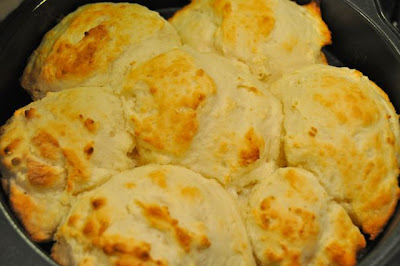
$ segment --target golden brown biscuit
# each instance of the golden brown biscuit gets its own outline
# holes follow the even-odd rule
[[[394,211],[399,195],[399,189],[397,179],[399,172],[398,166],[399,146],[399,126],[398,117],[386,94],[366,77],[357,71],[344,68],[339,68],[323,65],[314,65],[298,70],[286,75],[271,86],[271,90],[282,102],[284,106],[284,148],[288,165],[301,167],[313,172],[330,195],[345,208],[356,225],[361,226],[362,230],[373,238],[377,236]]]
[[[34,241],[46,241],[51,239],[53,234],[61,220],[67,213],[71,199],[77,194],[91,189],[104,182],[114,173],[134,167],[134,163],[127,155],[134,147],[133,139],[128,132],[128,126],[125,120],[124,113],[120,99],[111,93],[111,89],[101,88],[77,88],[56,93],[52,93],[42,99],[16,111],[14,115],[2,129],[3,133],[0,138],[0,164],[2,175],[3,187],[9,195],[11,205]]]
[[[360,231],[353,223],[343,208],[338,204],[330,200],[328,195],[312,173],[302,169],[289,167],[279,169],[271,174],[267,172],[259,172],[263,179],[262,183],[254,188],[249,198],[248,209],[245,217],[248,233],[252,243],[254,252],[260,265],[355,265],[357,252],[365,246],[366,242]]]
[[[46,34],[40,45],[34,52],[30,58],[22,78],[22,86],[36,99],[44,97],[47,91],[57,91],[78,86],[113,86],[121,80],[131,64],[144,61],[160,53],[180,45],[179,37],[171,25],[157,13],[137,4],[121,3],[98,3],[82,6],[67,16],[55,27]]]
[[[151,164],[118,174],[101,186],[87,193],[80,195],[56,234],[57,244],[53,247],[52,256],[61,265],[210,265],[221,265],[244,266],[255,265],[245,228],[233,199],[215,180],[209,180],[183,167]]]
[[[174,15],[170,21],[177,30],[182,39],[183,43],[188,44],[201,51],[213,51],[218,52],[230,59],[245,63],[258,78],[265,81],[269,81],[289,70],[303,65],[326,61],[321,52],[321,47],[331,42],[330,31],[322,20],[318,6],[313,2],[305,6],[300,6],[290,0],[195,0]]]
[[[224,185],[231,186],[238,190],[252,182],[245,174],[257,165],[266,161],[275,162],[279,154],[282,115],[281,105],[265,87],[249,73],[234,66],[229,60],[212,53],[201,53],[187,47],[164,53],[141,65],[136,66],[127,76],[121,93],[130,108],[129,114],[137,144],[137,156],[139,164],[154,163],[164,164],[169,163],[183,165],[210,178],[215,178]]]

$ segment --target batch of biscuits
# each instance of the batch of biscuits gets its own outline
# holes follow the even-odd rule
[[[366,238],[376,239],[393,213],[398,200],[399,126],[398,117],[386,94],[358,70],[329,66],[320,48],[331,43],[330,31],[323,21],[317,4],[300,5],[288,0],[194,0],[167,21],[156,12],[134,3],[98,3],[81,6],[48,32],[29,59],[21,79],[22,86],[32,95],[33,102],[17,111],[2,128],[0,140],[1,180],[11,207],[33,241],[40,243],[55,241],[50,256],[61,265],[356,265],[358,253],[366,246]]]

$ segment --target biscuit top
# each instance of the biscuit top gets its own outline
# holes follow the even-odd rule
[[[271,90],[282,102],[284,106],[284,125],[285,131],[284,142],[286,158],[289,165],[304,167],[314,173],[331,196],[346,209],[356,225],[361,226],[364,232],[370,234],[371,238],[375,238],[394,211],[399,193],[397,181],[398,172],[399,138],[399,128],[398,117],[386,94],[378,87],[359,72],[345,68],[338,68],[322,65],[316,65],[307,67],[286,75],[271,86]]]
[[[247,212],[245,217],[248,233],[253,245],[254,251],[260,265],[355,265],[357,251],[364,247],[366,243],[364,238],[357,227],[353,224],[344,209],[336,203],[331,201],[322,187],[311,173],[303,169],[290,167],[280,169],[271,174],[267,173],[261,173],[262,183],[254,187],[249,200]]]
[[[82,6],[67,16],[55,27],[46,34],[40,45],[31,57],[25,70],[22,81],[23,87],[29,91],[35,99],[43,97],[47,91],[56,91],[76,86],[92,86],[113,85],[120,80],[131,63],[150,58],[158,53],[180,45],[179,39],[173,28],[157,13],[137,4],[121,3],[99,3]]]
[[[151,164],[128,171],[115,176],[106,183],[94,190],[79,197],[61,226],[56,237],[58,243],[53,247],[52,256],[61,265],[209,265],[255,265],[245,230],[235,203],[227,192],[214,180],[208,180],[196,173],[181,167],[167,165],[163,166]]]
[[[320,48],[331,42],[330,33],[326,25],[322,20],[319,9],[314,2],[305,6],[300,6],[288,0],[196,0],[176,13],[170,20],[172,24],[177,30],[182,39],[183,43],[188,44],[201,51],[214,51],[222,54],[230,59],[247,64],[251,70],[260,80],[269,81],[275,79],[284,72],[303,65],[325,61]]]
[[[200,53],[188,47],[164,53],[141,65],[136,66],[127,76],[121,94],[131,108],[129,113],[137,143],[137,156],[139,164],[154,163],[170,163],[183,165],[210,178],[215,178],[224,185],[234,185],[236,189],[252,181],[241,177],[256,165],[265,161],[276,161],[279,153],[280,134],[282,117],[280,104],[268,90],[249,73],[234,66],[229,60],[212,53]]]
[[[133,161],[127,155],[134,147],[134,143],[128,132],[128,126],[123,115],[122,102],[107,88],[77,88],[57,93],[53,93],[44,98],[16,111],[14,115],[2,129],[3,133],[0,138],[0,155],[3,184],[10,197],[11,205],[21,218],[23,223],[34,240],[40,241],[48,240],[68,207],[71,196],[90,189],[102,183],[109,178],[112,173],[134,167]]]

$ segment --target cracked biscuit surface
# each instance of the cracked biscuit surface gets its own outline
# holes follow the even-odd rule
[[[323,21],[318,6],[313,2],[305,7],[288,0],[195,0],[174,15],[170,21],[177,30],[184,44],[188,44],[201,51],[212,51],[217,52],[232,60],[248,64],[253,74],[262,80],[267,81],[275,79],[285,72],[300,66],[326,61],[320,49],[331,42],[330,32]]]
[[[185,168],[176,166],[151,164],[118,174],[101,186],[90,192],[80,195],[70,212],[60,227],[56,235],[57,244],[53,247],[52,256],[61,265],[215,265],[255,265],[245,228],[235,203],[228,192],[214,180],[207,179]]]
[[[271,86],[271,91],[281,100],[284,107],[284,149],[288,165],[300,167],[313,172],[330,195],[346,209],[355,224],[361,227],[364,232],[375,238],[380,232],[394,211],[399,195],[399,190],[397,178],[399,173],[398,163],[399,155],[399,124],[398,117],[386,94],[370,80],[357,71],[346,68],[339,68],[323,65],[315,65],[300,69],[286,75]]]
[[[122,78],[131,65],[148,59],[164,51],[180,46],[180,40],[172,26],[157,13],[137,4],[121,3],[98,3],[83,6],[71,13],[45,35],[40,45],[33,53],[28,62],[22,78],[22,86],[36,99],[43,98],[48,91],[58,91],[78,86],[115,86]]]
[[[104,182],[114,173],[134,167],[133,161],[127,155],[134,147],[133,139],[129,134],[122,107],[121,101],[107,88],[92,88],[88,89],[77,88],[50,94],[43,99],[32,103],[16,111],[14,115],[2,129],[0,140],[0,152],[3,189],[9,194],[11,205],[34,241],[45,241],[50,240],[60,221],[67,213],[70,203],[75,195],[92,188]]]

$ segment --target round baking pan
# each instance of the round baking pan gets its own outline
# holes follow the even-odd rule
[[[379,85],[389,96],[397,111],[400,112],[400,35],[392,25],[388,22],[382,9],[383,3],[377,0],[319,0],[323,17],[332,32],[333,45],[323,48],[330,64],[338,66],[345,66],[358,69]],[[60,21],[64,16],[73,11],[80,5],[102,1],[84,0],[30,0],[24,2],[0,24],[0,124],[4,124],[16,109],[28,104],[31,100],[29,96],[20,86],[20,78],[29,56],[39,44],[43,35]],[[8,205],[7,198],[4,192],[0,189],[0,265],[56,265],[48,256],[52,243],[38,245],[31,242]],[[359,254],[359,265],[400,265],[400,210],[398,206],[396,211],[379,237],[373,241],[368,241],[367,247]],[[143,0],[141,1],[124,1],[139,3],[159,12],[165,17],[169,17],[179,8],[187,4],[188,0]]]

